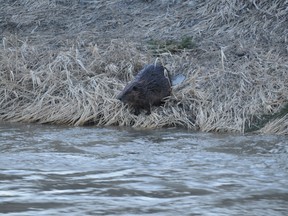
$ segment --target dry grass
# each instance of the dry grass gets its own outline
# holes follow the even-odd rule
[[[22,6],[32,12],[20,13],[12,21],[37,32],[32,24],[37,18],[49,26],[54,20],[66,18],[62,27],[71,32],[59,31],[54,33],[48,30],[42,35],[19,33],[15,35],[8,31],[4,32],[0,49],[0,120],[79,125],[93,124],[98,125],[114,125],[151,128],[177,126],[204,131],[226,131],[243,133],[249,126],[254,124],[253,120],[262,116],[279,112],[288,102],[288,64],[287,25],[288,1],[200,1],[186,1],[179,4],[175,1],[161,1],[158,6],[164,8],[165,13],[156,13],[155,17],[144,17],[134,20],[131,27],[144,26],[140,29],[132,29],[124,36],[122,30],[118,35],[107,27],[117,24],[117,14],[109,20],[102,20],[95,31],[86,29],[93,16],[89,11],[93,1],[89,3],[84,13],[75,15],[73,22],[68,22],[66,13],[68,9],[78,12],[77,1],[68,3],[62,0],[63,7],[57,7],[57,1],[30,1],[21,2]],[[184,73],[187,79],[179,85],[173,87],[173,94],[167,101],[164,107],[154,107],[150,116],[142,114],[138,116],[131,114],[128,108],[114,98],[142,66],[155,61],[154,50],[149,52],[145,38],[163,39],[168,38],[181,38],[184,34],[195,39],[196,48],[172,54],[168,52],[159,54],[158,58],[173,74]],[[272,121],[258,132],[262,133],[288,134],[288,119],[286,115]],[[120,7],[124,0],[111,1],[95,1],[94,8],[103,10],[106,15],[115,7]],[[153,8],[157,2],[141,1],[141,5]],[[103,38],[104,27],[113,36]],[[44,10],[46,14],[55,13],[51,18],[42,18]],[[7,13],[14,11],[13,5],[6,8]],[[121,30],[130,27],[123,24]],[[132,14],[137,15],[139,11],[134,10]]]
[[[268,134],[272,134],[287,135],[288,133],[288,115],[283,116],[285,117],[274,119],[276,120],[271,121],[258,131],[260,132],[258,133]]]

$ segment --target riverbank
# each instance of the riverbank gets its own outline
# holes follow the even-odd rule
[[[77,125],[113,125],[149,128],[176,126],[203,131],[236,132],[256,131],[260,133],[288,134],[288,86],[287,13],[288,1],[267,2],[247,1],[228,2],[224,1],[127,1],[70,1],[15,1],[11,2],[1,1],[3,7],[0,28],[2,42],[0,46],[0,120]],[[127,107],[114,98],[143,66],[156,61],[162,62],[173,74],[183,73],[187,80],[173,88],[173,93],[163,107],[153,107],[151,115],[134,116]]]

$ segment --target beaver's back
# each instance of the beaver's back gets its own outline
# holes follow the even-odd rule
[[[135,82],[137,82],[142,83],[140,84],[146,87],[142,88],[147,92],[145,92],[146,100],[148,100],[149,101],[151,105],[160,105],[161,100],[165,97],[169,96],[171,92],[171,86],[169,76],[166,76],[164,73],[165,68],[161,65],[148,65],[142,70],[141,70],[135,78]]]

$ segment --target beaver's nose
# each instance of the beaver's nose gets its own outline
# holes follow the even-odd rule
[[[120,100],[121,102],[123,98],[121,93],[117,95],[116,99]]]

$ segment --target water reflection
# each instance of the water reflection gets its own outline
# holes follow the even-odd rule
[[[0,212],[9,215],[65,215],[69,214],[82,215],[221,215],[288,215],[288,192],[287,137],[275,136],[248,136],[200,133],[196,133],[175,129],[151,130],[141,130],[122,128],[68,127],[45,125],[33,125],[0,123]]]

